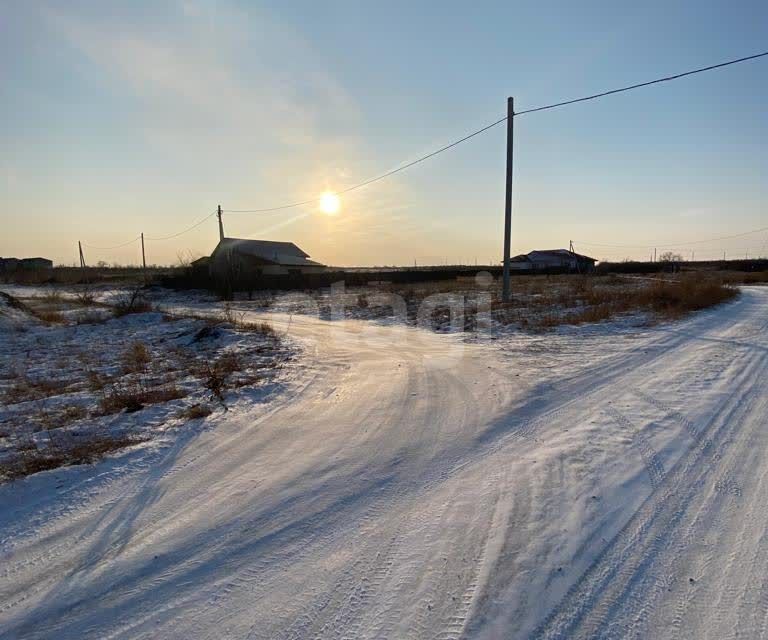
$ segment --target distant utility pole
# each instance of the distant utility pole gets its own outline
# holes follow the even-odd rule
[[[657,261],[656,252],[657,251],[656,248],[654,248],[653,259],[654,264]]]
[[[80,263],[80,267],[83,269],[87,268],[86,267],[81,241],[78,241],[78,246]]]
[[[220,240],[224,241],[224,231],[222,217],[222,210],[221,205],[218,205],[217,213],[219,228],[220,236]]]
[[[514,97],[508,97],[507,122],[507,147],[506,172],[505,215],[503,265],[503,285],[502,300],[507,303],[510,298],[510,276],[511,244],[511,223],[512,201],[513,159],[514,112]]]
[[[144,235],[142,231],[141,236],[142,260],[143,265],[143,269],[146,276],[146,270],[147,268],[146,263],[145,250],[144,239]]]

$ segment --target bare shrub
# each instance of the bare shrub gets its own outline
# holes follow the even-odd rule
[[[136,341],[130,345],[123,355],[122,360],[122,368],[125,373],[137,373],[145,371],[151,359],[151,355],[149,350],[144,343]]]
[[[213,398],[224,404],[224,394],[227,388],[231,374],[242,369],[242,364],[236,354],[232,353],[226,353],[212,363],[207,361],[203,362],[199,369],[198,374],[201,378],[206,389],[211,392]]]
[[[41,296],[41,300],[48,304],[55,305],[61,304],[62,300],[62,296],[61,292],[57,289],[47,289],[45,295]]]
[[[138,313],[145,313],[152,310],[151,303],[142,295],[142,287],[138,286],[120,296],[115,302],[113,306],[113,312],[116,317],[122,317],[126,315]]]
[[[95,297],[93,293],[87,286],[85,289],[79,292],[75,296],[75,302],[80,305],[87,307],[95,305],[96,303]]]

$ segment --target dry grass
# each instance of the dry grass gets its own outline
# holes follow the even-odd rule
[[[86,408],[80,405],[66,405],[66,406],[53,409],[47,409],[41,407],[36,417],[40,425],[47,430],[53,430],[63,428],[72,422],[86,418],[88,416],[88,412]]]
[[[113,384],[102,396],[99,401],[99,407],[102,415],[108,415],[123,411],[130,413],[142,410],[147,405],[156,404],[185,397],[186,393],[173,384],[163,384],[155,386],[147,386],[139,382],[124,384]]]
[[[130,314],[145,313],[152,310],[152,304],[143,297],[140,286],[124,293],[117,299],[113,305],[113,313],[115,317],[122,317]]]
[[[231,306],[226,304],[222,313],[221,321],[243,331],[253,332],[265,335],[275,335],[275,330],[268,322],[254,322],[246,320],[246,312],[236,312]]]
[[[45,398],[58,395],[64,394],[73,383],[69,380],[57,379],[38,379],[32,378],[26,375],[19,375],[11,386],[3,390],[3,402],[6,404],[12,404]]]
[[[138,373],[146,371],[147,367],[151,360],[151,355],[149,350],[145,344],[137,341],[132,344],[127,348],[122,357],[122,368],[124,373]]]
[[[35,311],[35,316],[45,323],[50,324],[61,324],[65,322],[64,317],[60,311],[56,310],[48,309],[43,310]]]
[[[210,415],[213,411],[209,405],[205,404],[194,404],[180,411],[177,415],[180,419],[191,420],[201,419]]]
[[[63,445],[58,445],[50,443],[43,447],[39,446],[33,442],[18,447],[10,457],[0,461],[0,480],[11,481],[40,472],[67,466],[94,463],[113,452],[143,442],[140,438],[124,436],[111,436],[101,434],[90,438],[86,442],[78,443],[71,442]]]
[[[735,285],[740,284],[764,284],[768,283],[768,271],[760,271],[756,272],[727,272],[719,273],[718,275],[723,283]]]
[[[738,296],[738,290],[713,278],[704,278],[699,275],[687,275],[678,280],[639,280],[635,282],[623,282],[619,279],[595,283],[587,279],[575,282],[573,287],[560,291],[554,296],[556,305],[567,310],[545,312],[533,323],[536,327],[545,329],[564,324],[574,325],[604,321],[624,313],[637,312],[650,312],[660,319],[674,319],[691,312],[715,306]]]
[[[92,310],[88,310],[78,314],[75,318],[75,322],[77,325],[98,324],[104,324],[108,319],[108,317],[102,314]]]
[[[78,292],[75,296],[75,301],[78,305],[87,307],[96,305],[95,295],[87,288],[85,290]]]
[[[242,363],[235,353],[225,353],[215,361],[213,363],[206,361],[201,364],[198,370],[198,376],[202,379],[204,387],[210,392],[213,398],[224,404],[224,394],[229,385],[229,381],[231,374],[242,369]]]

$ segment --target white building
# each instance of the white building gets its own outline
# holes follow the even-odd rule
[[[510,268],[514,270],[531,271],[552,269],[557,270],[588,271],[595,267],[596,259],[563,249],[554,250],[536,250],[513,257],[510,263]]]

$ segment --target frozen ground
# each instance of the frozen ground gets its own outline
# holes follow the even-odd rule
[[[233,412],[205,431],[187,431],[170,447],[109,460],[95,467],[46,472],[0,488],[0,638],[393,638],[756,638],[765,636],[768,623],[768,482],[768,392],[768,288],[746,288],[736,301],[676,323],[641,329],[601,326],[540,336],[514,334],[472,342],[405,326],[269,314],[270,322],[303,345],[302,380],[273,400],[266,413]]]

